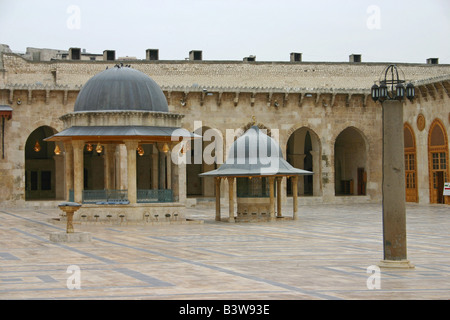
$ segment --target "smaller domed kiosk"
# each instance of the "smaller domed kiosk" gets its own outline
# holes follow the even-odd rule
[[[295,168],[283,159],[282,152],[277,142],[254,125],[235,141],[230,148],[226,162],[217,169],[201,174],[201,177],[215,177],[216,193],[216,221],[221,221],[220,204],[220,181],[223,177],[228,181],[229,189],[229,222],[250,221],[271,221],[282,217],[281,198],[281,182],[284,177],[293,179],[293,219],[297,219],[297,180],[299,175],[312,175],[313,172]],[[236,180],[237,214],[235,218],[234,201],[234,184]],[[275,210],[275,196],[277,201],[277,205]]]
[[[45,140],[55,142],[60,150],[64,150],[66,191],[67,200],[82,203],[83,207],[75,213],[74,220],[87,221],[138,221],[155,222],[184,220],[185,196],[185,170],[171,160],[171,152],[181,148],[180,141],[193,138],[195,135],[180,127],[183,115],[169,112],[166,97],[156,82],[145,74],[132,68],[116,65],[97,74],[87,81],[81,90],[74,105],[74,111],[61,117],[64,124],[64,130]]]

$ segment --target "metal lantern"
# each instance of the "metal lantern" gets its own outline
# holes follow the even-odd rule
[[[408,83],[406,87],[406,96],[411,102],[414,98],[415,94],[415,89],[413,84],[412,83]]]
[[[405,88],[402,83],[400,83],[396,85],[396,97],[400,100],[402,100],[404,98],[405,94]]]
[[[387,86],[385,82],[381,82],[379,89],[379,97],[380,101],[383,101],[387,99],[388,97],[388,90]]]
[[[415,94],[414,87],[412,83],[408,83],[405,88],[404,84],[405,80],[400,78],[399,74],[399,70],[395,64],[390,64],[383,72],[384,77],[379,80],[380,85],[374,84],[371,89],[371,96],[374,102],[378,101],[382,102],[386,100],[395,100],[402,101],[405,96],[411,101],[413,100]]]
[[[379,98],[379,86],[375,84],[374,84],[371,89],[371,95],[372,99],[376,102]]]
[[[100,155],[102,152],[103,148],[101,144],[99,143],[101,142],[99,142],[96,147],[96,152]]]
[[[37,140],[33,149],[35,152],[40,152],[41,148],[41,147],[38,141]]]

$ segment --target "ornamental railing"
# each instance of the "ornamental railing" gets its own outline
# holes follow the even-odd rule
[[[137,191],[137,202],[140,203],[154,203],[169,202],[173,202],[173,193],[171,189],[152,189],[144,190],[140,189],[138,190]]]
[[[82,190],[82,203],[87,204],[105,204],[103,205],[112,204],[129,204],[128,195],[128,190],[108,190],[105,189],[101,190]],[[139,189],[137,192],[137,203],[158,203],[173,202],[173,194],[172,190],[168,189],[156,189],[146,190]],[[74,201],[74,194],[73,190],[69,190],[69,201]]]
[[[240,177],[236,179],[237,183],[237,197],[242,198],[266,198],[270,197],[269,182],[267,178],[263,177],[262,178],[256,177],[252,179],[245,177]]]
[[[82,195],[82,202],[86,204],[129,204],[128,197],[128,190],[103,190],[83,190]]]

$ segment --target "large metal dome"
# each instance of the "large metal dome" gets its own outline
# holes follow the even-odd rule
[[[167,101],[163,92],[157,83],[147,75],[130,67],[123,67],[116,65],[115,67],[107,69],[99,73],[88,80],[81,90],[74,105],[74,112],[101,111],[129,111],[133,110],[146,111],[169,112]]]

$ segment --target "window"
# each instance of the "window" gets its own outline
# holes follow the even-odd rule
[[[433,170],[445,170],[446,168],[446,153],[442,152],[437,152],[439,153],[432,153],[432,166]]]

